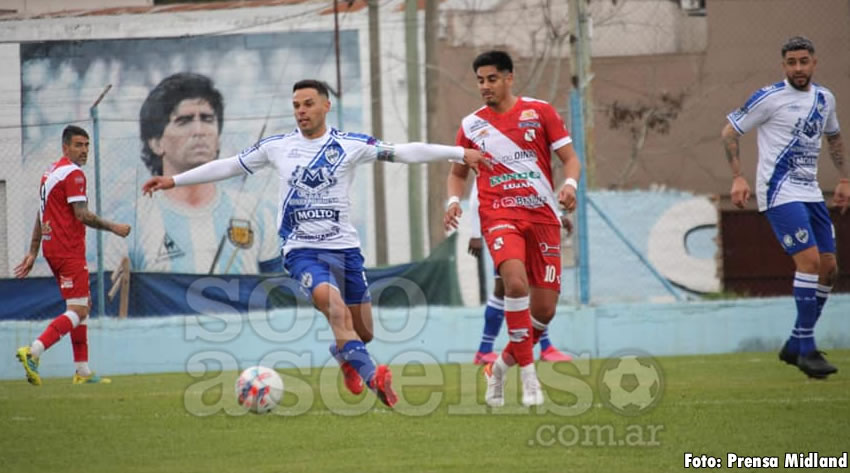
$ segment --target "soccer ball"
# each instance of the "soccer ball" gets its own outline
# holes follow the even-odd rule
[[[283,396],[284,386],[282,378],[272,369],[260,366],[254,366],[243,371],[238,378],[235,385],[235,391],[237,402],[252,413],[264,414],[269,412],[277,406]]]
[[[608,360],[603,367],[600,382],[600,393],[605,401],[614,411],[627,416],[639,415],[653,406],[660,400],[662,392],[662,382],[661,371],[656,361],[647,355],[622,354],[621,356]]]

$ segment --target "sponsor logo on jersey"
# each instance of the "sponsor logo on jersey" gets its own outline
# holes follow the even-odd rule
[[[504,197],[493,202],[492,207],[493,209],[506,208],[513,208],[520,207],[530,209],[534,209],[542,207],[546,204],[546,198],[538,195],[530,195],[528,196],[512,196]]]
[[[795,234],[795,238],[802,244],[806,244],[808,242],[809,238],[809,233],[807,229],[802,228],[798,228],[798,229]]]
[[[496,163],[507,164],[521,162],[534,161],[538,161],[538,156],[534,150],[521,150],[513,153],[514,154],[500,156],[495,159]]]
[[[489,182],[490,186],[492,187],[512,181],[518,181],[541,178],[541,173],[534,171],[525,171],[527,172],[511,173],[507,173],[490,177]]]
[[[510,182],[503,185],[501,189],[508,190],[530,188],[534,186],[528,181],[517,181],[515,182]]]
[[[516,230],[515,226],[511,224],[498,224],[487,229],[487,233],[492,233],[498,230],[502,230],[506,229],[511,230]]]
[[[533,142],[535,140],[536,136],[536,129],[532,128],[525,131],[524,136],[525,141],[529,142]]]
[[[341,236],[341,227],[334,225],[327,232],[315,234],[302,231],[296,231],[292,238],[294,240],[305,242],[320,242],[334,239]]]
[[[520,128],[541,128],[542,126],[540,122],[536,121],[527,121],[523,122],[519,122],[518,124]]]
[[[545,242],[540,242],[539,245],[540,250],[543,256],[556,257],[560,256],[560,244],[552,245]]]
[[[162,244],[157,252],[156,262],[175,259],[183,256],[186,254],[166,232],[164,235]]]
[[[521,112],[519,119],[520,121],[539,120],[539,117],[535,109],[526,109]]]
[[[326,190],[336,184],[337,178],[333,176],[331,169],[328,167],[308,168],[310,167],[297,166],[288,182],[290,186],[304,194],[317,194]]]
[[[477,119],[470,125],[469,129],[469,133],[474,133],[474,132],[483,128],[485,128],[490,124],[486,121],[481,119]]]
[[[325,221],[330,220],[335,222],[339,222],[340,211],[335,209],[321,208],[311,208],[307,209],[301,209],[295,210],[294,215],[296,223],[301,223],[315,221]]]
[[[227,232],[229,241],[235,246],[239,248],[246,249],[250,248],[253,244],[254,240],[254,233],[251,227],[251,222],[248,220],[231,218]]]

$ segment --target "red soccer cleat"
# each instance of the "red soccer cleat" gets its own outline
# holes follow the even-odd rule
[[[391,386],[392,375],[390,369],[385,365],[379,365],[373,378],[370,388],[374,390],[379,399],[388,407],[393,407],[396,403],[398,399],[397,395],[393,390]]]
[[[541,351],[540,360],[548,362],[568,362],[572,361],[572,356],[560,351],[555,347],[550,345],[546,350]]]
[[[498,353],[494,352],[483,353],[479,351],[475,355],[474,360],[474,364],[479,365],[485,365],[494,362],[498,357]]]
[[[364,384],[358,372],[353,368],[349,362],[345,362],[341,364],[341,369],[343,374],[345,387],[353,394],[357,395],[361,394],[364,388]]]

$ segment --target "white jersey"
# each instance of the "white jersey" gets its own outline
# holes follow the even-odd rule
[[[284,253],[297,248],[339,249],[360,248],[359,236],[350,221],[350,201],[348,193],[353,180],[356,166],[379,159],[391,159],[393,151],[391,147],[368,135],[342,132],[331,128],[321,138],[307,139],[297,130],[285,135],[272,136],[247,149],[238,155],[238,160],[245,172],[252,174],[264,166],[270,165],[275,168],[280,180],[280,205],[278,209],[278,234],[281,239]]]
[[[817,181],[817,162],[823,134],[832,135],[840,132],[837,118],[835,97],[829,90],[812,82],[808,91],[800,91],[784,81],[764,87],[753,94],[744,106],[728,115],[727,119],[738,132],[743,134],[757,127],[758,161],[756,184],[756,193],[759,210],[763,211],[790,202],[823,202],[823,195]]]

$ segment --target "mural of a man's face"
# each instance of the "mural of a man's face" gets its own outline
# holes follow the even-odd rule
[[[161,137],[149,139],[149,145],[152,151],[163,158],[163,175],[171,175],[188,170],[217,158],[219,151],[219,137],[218,118],[209,102],[200,98],[183,99],[174,109],[169,117],[168,123],[164,129]]]

